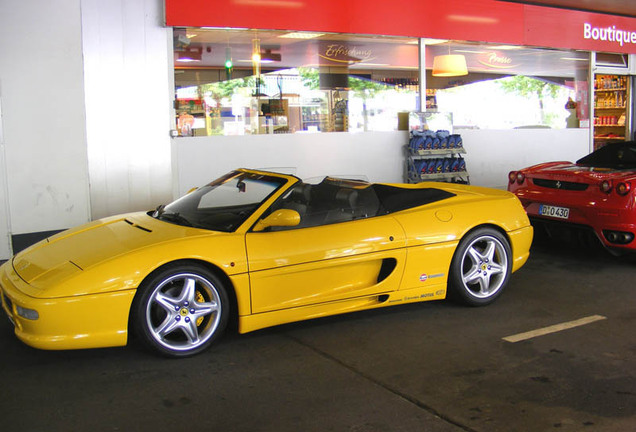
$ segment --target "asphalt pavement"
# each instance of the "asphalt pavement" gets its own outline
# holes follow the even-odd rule
[[[157,357],[135,344],[124,348],[55,352],[39,351],[25,346],[14,337],[8,320],[0,319],[0,429],[4,431],[322,431],[422,431],[429,432],[596,431],[619,432],[636,430],[636,338],[632,332],[636,324],[636,256],[614,257],[601,251],[574,247],[558,247],[550,243],[535,245],[527,265],[514,275],[500,299],[489,307],[471,308],[444,301],[401,306],[281,326],[244,335],[229,333],[213,348],[193,358],[174,360]],[[513,343],[503,339],[518,334],[529,338]]]

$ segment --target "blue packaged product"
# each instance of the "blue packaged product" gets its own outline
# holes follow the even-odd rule
[[[435,168],[436,160],[434,159],[428,159],[427,162],[427,168],[426,172],[429,174],[431,174],[435,173]]]
[[[451,172],[451,167],[453,160],[452,158],[445,158],[443,161],[443,166],[442,171],[445,173]]]
[[[414,162],[415,166],[414,169],[415,171],[418,175],[422,173],[422,171],[425,171],[426,165],[426,161],[424,160],[419,160]]]
[[[422,164],[420,172],[422,174],[427,174],[428,170],[428,161],[426,160],[422,160]]]
[[[417,137],[413,136],[409,141],[409,148],[410,150],[414,150],[416,149],[416,145]]]
[[[416,137],[414,149],[416,151],[420,150],[424,148],[424,137],[420,136]]]
[[[435,165],[434,172],[437,173],[442,173],[443,171],[443,159],[438,159],[435,161]]]
[[[424,148],[424,143],[426,135],[421,131],[413,131],[411,134],[411,138],[409,147],[410,147],[413,152],[416,152]]]
[[[458,157],[459,161],[458,171],[466,171],[466,165],[465,161],[462,157]]]
[[[448,142],[450,135],[449,131],[445,130],[439,130],[435,133],[438,140],[439,138],[439,147],[437,148],[444,149],[448,148]]]

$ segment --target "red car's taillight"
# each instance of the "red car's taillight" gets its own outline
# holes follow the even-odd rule
[[[630,191],[631,189],[631,184],[626,182],[620,182],[616,187],[616,191],[619,195],[623,196],[627,195]]]
[[[607,194],[609,194],[610,193],[612,189],[612,185],[611,181],[606,180],[602,182],[600,186],[601,191]]]
[[[525,174],[522,172],[518,172],[516,178],[516,180],[518,184],[522,184],[525,180]]]
[[[609,194],[612,190],[614,188],[617,194],[623,196],[627,195],[631,190],[631,184],[628,182],[621,182],[617,184],[615,188],[610,180],[606,180],[601,183],[600,188],[603,193]]]
[[[512,184],[516,181],[519,185],[523,183],[525,179],[525,175],[523,172],[519,171],[520,172],[511,171],[508,176],[510,184]]]

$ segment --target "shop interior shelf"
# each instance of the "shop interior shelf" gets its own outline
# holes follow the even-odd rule
[[[466,150],[462,147],[463,148],[451,148],[439,149],[421,150],[417,150],[414,154],[412,151],[412,157],[417,158],[420,156],[422,157],[438,155],[461,154],[465,154]]]
[[[464,177],[468,177],[468,171],[459,171],[461,172],[438,173],[425,174],[421,174],[420,177],[423,180],[428,180],[426,181],[435,180],[447,180],[455,178]]]

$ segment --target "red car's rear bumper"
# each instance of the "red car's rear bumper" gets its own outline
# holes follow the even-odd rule
[[[536,221],[554,222],[591,228],[605,246],[611,248],[622,248],[636,250],[636,214],[629,203],[632,198],[626,197],[621,198],[597,196],[583,192],[569,193],[548,191],[539,193],[527,190],[518,190],[516,193],[530,217]],[[566,211],[554,212],[553,216],[541,214],[541,206],[552,206],[568,210]],[[568,217],[563,217],[566,213]]]

